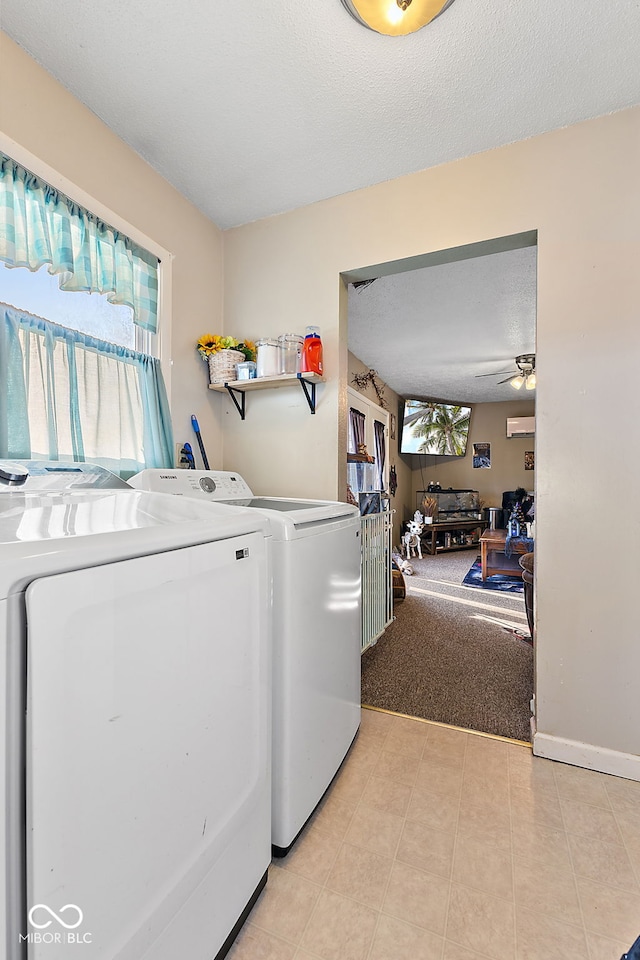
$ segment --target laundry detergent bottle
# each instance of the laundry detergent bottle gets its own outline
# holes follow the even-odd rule
[[[304,340],[302,348],[301,367],[301,373],[315,373],[322,377],[323,373],[323,350],[319,327],[315,326],[307,326]]]

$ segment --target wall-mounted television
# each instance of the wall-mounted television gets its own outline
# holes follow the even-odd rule
[[[400,448],[401,454],[421,454],[464,457],[466,453],[471,416],[471,407],[455,404],[419,399],[406,399],[404,403]]]

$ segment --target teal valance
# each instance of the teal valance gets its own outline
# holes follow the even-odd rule
[[[9,267],[25,267],[34,272],[46,263],[51,274],[59,275],[60,288],[67,291],[103,292],[111,303],[130,306],[133,310],[135,325],[154,333],[157,329],[158,295],[158,258],[5,155],[0,152],[0,257]]]

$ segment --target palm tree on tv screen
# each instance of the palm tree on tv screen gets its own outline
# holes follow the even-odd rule
[[[414,436],[423,438],[417,452],[444,455],[464,456],[466,450],[466,446],[470,422],[470,412],[468,407],[431,402],[425,402],[411,419],[415,419],[413,430]]]

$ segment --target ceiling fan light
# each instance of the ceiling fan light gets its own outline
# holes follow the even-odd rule
[[[519,374],[513,378],[509,382],[512,387],[518,390],[522,387],[525,382],[525,377],[521,374]]]
[[[342,0],[342,4],[356,21],[374,31],[384,35],[393,36],[405,35],[415,32],[425,26],[442,13],[454,0],[409,0],[408,4],[405,0]]]
[[[535,389],[536,385],[536,377],[535,373],[531,372],[526,379],[526,390],[531,390]]]

